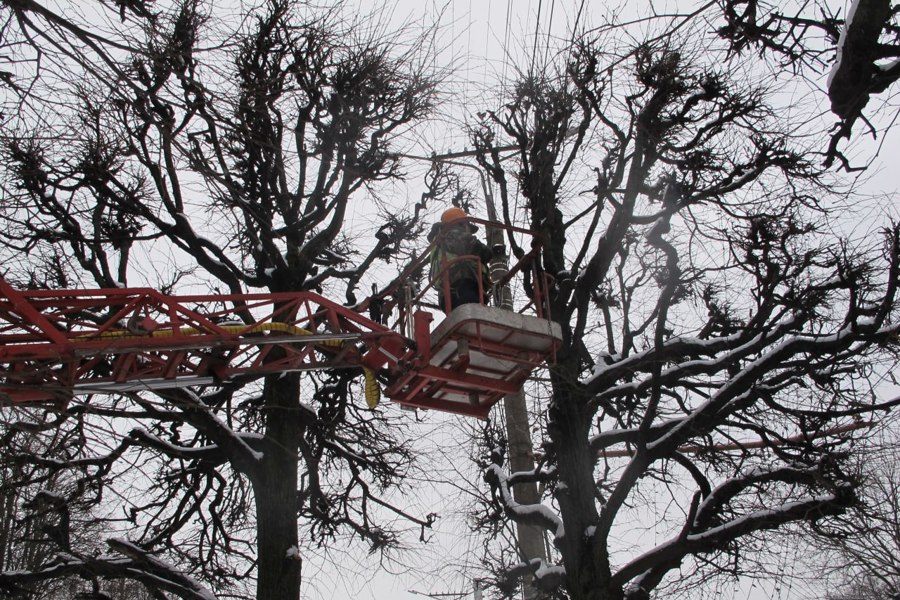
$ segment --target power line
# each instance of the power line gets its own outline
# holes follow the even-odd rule
[[[542,0],[539,0],[535,30],[534,37],[533,51],[531,60],[530,69],[531,74],[536,72],[536,55],[539,37],[542,7]]]
[[[469,0],[467,15],[468,19],[467,26],[466,57],[465,62],[465,78],[464,97],[467,104],[469,100],[470,83],[472,78],[471,67],[471,39],[473,22],[472,19],[472,0]]]
[[[583,11],[586,0],[582,0],[579,6],[578,12],[577,12],[573,30],[572,35],[573,40],[578,34],[578,28]]]
[[[548,64],[550,47],[551,43],[550,41],[551,39],[553,22],[555,10],[556,0],[552,0],[549,21],[547,31],[547,42],[545,50],[544,63],[545,67]]]
[[[578,30],[585,3],[586,0],[581,0],[578,10],[576,14],[576,18],[570,35],[569,48],[569,52],[574,47],[576,39],[578,35]]]
[[[501,85],[505,85],[506,81],[506,75],[509,58],[509,47],[508,43],[510,31],[510,19],[512,4],[512,0],[507,0],[507,6],[504,39],[502,51],[504,55],[501,81]]]

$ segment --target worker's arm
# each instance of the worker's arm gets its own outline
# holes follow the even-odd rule
[[[482,263],[487,264],[495,255],[491,248],[476,238],[473,238],[473,245],[471,253],[478,256]]]

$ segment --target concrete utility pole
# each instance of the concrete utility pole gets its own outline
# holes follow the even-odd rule
[[[535,466],[532,441],[530,433],[527,408],[524,391],[504,397],[504,401],[510,470],[514,472],[533,470]],[[537,526],[517,523],[518,544],[521,557],[526,561],[539,558],[546,562],[547,558],[545,548],[543,530]],[[537,504],[541,499],[535,482],[517,484],[513,486],[513,498],[520,504]],[[524,587],[523,596],[526,600],[538,599],[542,596],[531,584],[532,576],[528,575],[523,580]]]
[[[508,443],[509,467],[512,472],[533,470],[535,466],[533,445],[530,430],[528,412],[524,391],[505,396],[503,402],[506,418],[506,432]],[[543,529],[533,525],[516,524],[520,559],[527,562],[536,559],[547,562],[547,556]],[[488,219],[493,222],[498,220],[491,187],[483,172],[475,165],[453,160],[474,155],[476,151],[463,151],[432,156],[431,160],[462,167],[475,169],[478,173],[484,194]],[[537,484],[533,482],[513,485],[513,497],[519,504],[537,504],[540,500]],[[508,256],[494,258],[489,266],[492,281],[500,281],[508,271]],[[531,585],[532,576],[523,577],[523,600],[539,600],[544,595]],[[501,229],[487,228],[487,242],[491,247],[506,243]],[[514,309],[510,290],[508,285],[498,290],[500,307],[510,310]],[[508,146],[497,150],[515,150],[518,146]],[[480,594],[480,589],[476,588],[476,594]],[[423,159],[425,157],[409,157]]]
[[[506,431],[508,444],[509,466],[511,472],[533,470],[535,467],[533,445],[531,436],[527,406],[524,391],[504,396],[504,407],[506,418]],[[544,540],[544,531],[535,525],[517,524],[517,531],[519,552],[522,559],[528,561],[538,558],[547,562]],[[517,484],[513,486],[513,497],[519,504],[537,504],[541,499],[535,482]],[[493,258],[490,267],[491,280],[500,281],[508,272],[508,256]],[[489,220],[497,222],[497,217],[491,189],[483,174],[479,170]],[[536,600],[543,595],[531,585],[532,577],[529,575],[523,578],[523,596],[525,600]],[[502,308],[512,311],[513,307],[511,292],[507,283],[499,292],[499,303]],[[502,230],[488,229],[488,243],[492,246],[505,243]]]

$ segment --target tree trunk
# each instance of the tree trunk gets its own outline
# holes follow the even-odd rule
[[[621,597],[604,588],[610,579],[609,561],[604,549],[595,547],[596,543],[591,533],[600,521],[595,502],[595,485],[593,475],[594,460],[588,441],[591,421],[582,414],[585,400],[574,386],[566,384],[566,376],[561,373],[554,383],[554,400],[550,410],[551,421],[549,431],[557,453],[556,459],[560,481],[566,485],[556,493],[566,532],[559,544],[566,571],[566,586],[569,598],[573,600],[616,600]],[[561,356],[560,373],[566,369]]]
[[[261,468],[253,482],[257,515],[258,571],[257,600],[296,600],[300,597],[301,563],[298,546],[297,477],[298,469],[298,441],[303,433],[299,407],[299,374],[294,373],[267,379],[264,392],[266,416],[266,449]]]

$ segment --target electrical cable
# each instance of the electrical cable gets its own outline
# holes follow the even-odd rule
[[[510,18],[512,6],[512,0],[507,0],[507,7],[504,40],[502,51],[504,56],[503,63],[503,67],[501,77],[501,94],[503,91],[503,87],[506,83],[506,76],[509,59],[508,41],[510,32]]]
[[[544,63],[545,67],[548,63],[549,59],[549,54],[551,43],[551,39],[553,22],[555,10],[556,0],[552,0],[550,12],[550,16],[548,25],[547,30],[547,43],[545,48]]]
[[[541,20],[542,4],[543,0],[537,0],[539,1],[535,28],[533,49],[529,72],[533,75],[536,71],[536,55],[538,44]]]

